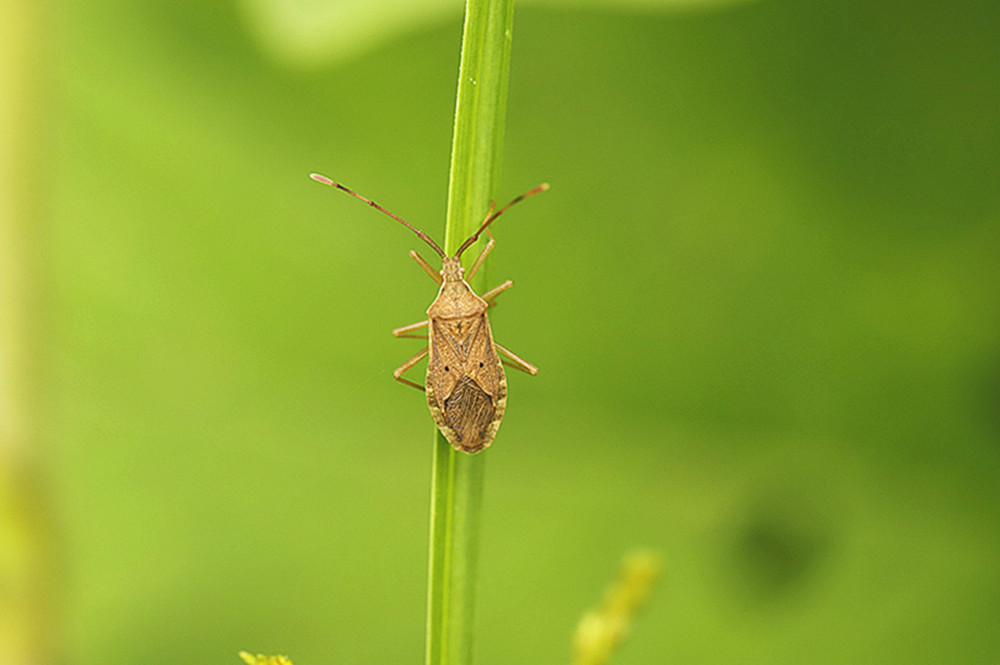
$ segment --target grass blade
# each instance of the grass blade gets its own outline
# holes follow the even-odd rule
[[[454,129],[444,250],[451,256],[485,216],[498,181],[502,148],[513,15],[513,0],[467,0]],[[426,665],[466,665],[471,663],[479,527],[486,455],[456,452],[436,428],[432,488]],[[472,285],[481,291],[481,283]]]

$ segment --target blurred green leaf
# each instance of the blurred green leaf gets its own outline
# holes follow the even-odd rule
[[[461,16],[463,3],[459,0],[242,0],[242,6],[253,32],[267,51],[280,61],[296,66],[317,66],[356,55],[394,38],[446,19]],[[750,2],[754,0],[521,0],[518,6],[552,6],[574,11],[587,8],[602,8],[619,11],[656,13],[710,9]]]

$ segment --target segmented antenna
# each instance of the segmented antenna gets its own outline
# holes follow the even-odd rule
[[[455,254],[456,258],[461,256],[462,253],[477,240],[479,236],[491,223],[505,211],[517,203],[524,199],[545,191],[550,188],[548,183],[544,183],[517,197],[502,208],[487,218],[474,235],[470,236],[459,248]]]
[[[373,201],[361,195],[323,175],[314,173],[309,175],[312,179],[323,184],[337,188],[355,197],[396,220],[411,230],[419,237],[434,249],[442,259],[447,257],[434,240],[429,237],[426,233],[418,229]]]

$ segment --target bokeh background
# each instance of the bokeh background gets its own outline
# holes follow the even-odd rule
[[[538,2],[519,4],[516,16],[501,200],[548,180],[552,190],[519,206],[499,222],[489,281],[516,280],[492,316],[497,339],[542,368],[537,378],[512,374],[508,414],[488,458],[476,655],[481,664],[568,662],[570,635],[582,612],[596,603],[624,553],[641,545],[661,552],[665,569],[656,593],[614,663],[996,663],[1000,658],[1000,296],[1000,4],[974,1]],[[27,227],[40,260],[23,267],[39,296],[32,320],[38,398],[27,427],[36,431],[43,510],[24,509],[56,535],[34,555],[51,558],[51,637],[66,664],[236,663],[236,650],[290,654],[297,665],[422,662],[432,427],[422,396],[392,381],[391,370],[420,347],[388,331],[421,318],[435,287],[405,254],[419,242],[399,225],[305,177],[314,170],[333,176],[438,237],[442,233],[461,23],[460,2],[102,1],[49,5],[36,75],[46,91],[36,163],[18,182],[38,193],[42,222]]]

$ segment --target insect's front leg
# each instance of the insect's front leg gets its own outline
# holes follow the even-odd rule
[[[413,387],[424,392],[425,387],[402,377],[402,374],[411,368],[428,355],[428,348],[425,348],[420,351],[393,371],[394,378],[402,383]]]
[[[495,342],[493,343],[498,353],[502,356],[501,361],[506,365],[535,376],[538,372],[538,368],[515,354],[508,349]],[[503,358],[509,359],[509,362]]]
[[[414,250],[410,250],[409,254],[420,266],[439,286],[442,284],[443,280],[439,272],[432,267],[427,261]]]
[[[427,334],[420,334],[414,335],[413,332],[420,329],[427,328],[429,324],[429,320],[422,321],[397,328],[392,331],[393,336],[399,338],[412,338],[427,339]]]
[[[495,244],[495,240],[490,230],[486,228],[486,231],[489,237],[489,240],[475,260],[470,268],[466,273],[465,277],[467,281],[471,281],[485,260],[487,256],[492,250]],[[493,205],[491,201],[491,213]]]

